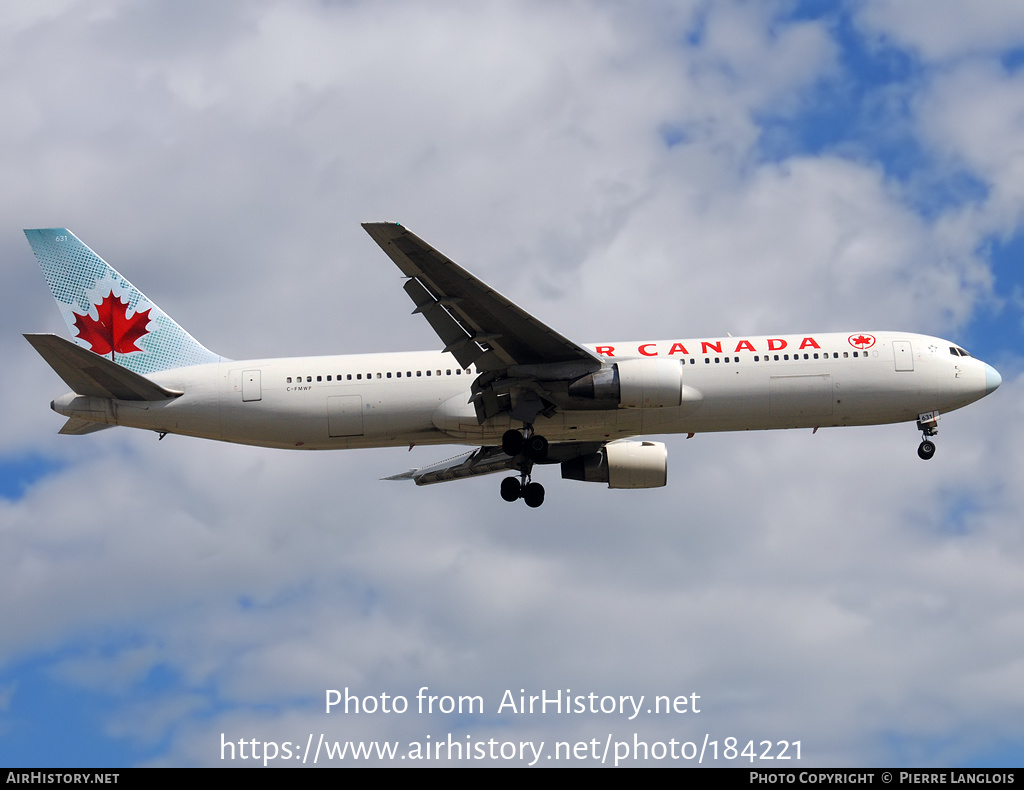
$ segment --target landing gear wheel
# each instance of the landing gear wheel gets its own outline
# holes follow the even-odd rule
[[[525,440],[525,450],[528,457],[535,462],[542,462],[547,459],[548,449],[548,442],[545,437],[535,434]]]
[[[514,457],[518,455],[522,451],[524,440],[522,433],[513,429],[504,432],[501,443],[502,451],[507,455]]]
[[[540,507],[543,504],[545,492],[543,486],[538,483],[530,483],[522,488],[522,497],[528,506],[532,508]]]
[[[515,477],[509,477],[502,480],[500,487],[500,492],[502,499],[508,502],[515,502],[521,497],[522,489],[519,479]]]
[[[932,458],[936,450],[936,445],[932,442],[928,440],[923,440],[919,446],[918,453],[919,457],[924,460],[928,460]]]

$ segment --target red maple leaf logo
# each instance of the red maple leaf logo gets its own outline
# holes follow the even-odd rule
[[[857,348],[864,349],[869,348],[875,344],[875,338],[870,335],[862,334],[858,336],[850,336],[849,339],[850,344]]]
[[[128,303],[114,298],[112,291],[97,306],[98,320],[91,317],[88,313],[81,315],[75,313],[75,326],[78,330],[78,337],[89,343],[93,352],[101,355],[117,353],[128,353],[142,350],[135,345],[136,340],[148,333],[149,314],[152,308],[136,312],[131,318],[127,317]]]

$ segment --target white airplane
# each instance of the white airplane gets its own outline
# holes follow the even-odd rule
[[[456,443],[476,448],[454,458],[388,478],[422,485],[511,470],[500,486],[501,498],[537,507],[544,501],[544,487],[531,479],[535,464],[560,464],[563,479],[608,483],[609,488],[653,488],[667,484],[667,453],[664,443],[629,439],[640,435],[880,424],[915,420],[923,436],[917,454],[931,459],[939,415],[965,406],[994,391],[1002,383],[998,372],[953,343],[935,337],[887,331],[575,344],[533,317],[396,223],[370,223],[363,226],[406,276],[405,290],[442,342],[441,351],[231,361],[208,350],[65,228],[24,231],[75,341],[50,334],[24,335],[72,391],[51,402],[51,409],[69,418],[60,433],[81,435],[116,425],[266,447],[313,450]]]

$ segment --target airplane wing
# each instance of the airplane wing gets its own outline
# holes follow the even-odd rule
[[[408,278],[404,288],[416,306],[415,313],[422,313],[444,344],[444,351],[452,353],[464,368],[474,364],[481,374],[473,384],[472,399],[480,421],[504,411],[528,424],[541,412],[554,408],[552,401],[545,398],[545,382],[565,382],[599,370],[603,363],[596,354],[569,340],[510,301],[397,223],[364,223],[363,227]]]
[[[503,452],[500,447],[481,447],[474,450],[425,467],[412,469],[406,472],[385,478],[385,480],[413,480],[418,486],[450,481],[516,469],[515,460]]]
[[[422,313],[444,342],[446,351],[450,351],[465,368],[474,363],[480,371],[503,369],[511,366],[550,363],[581,362],[589,371],[601,368],[601,361],[595,354],[569,340],[538,320],[401,226],[394,223],[364,223],[363,227],[409,279],[404,288],[416,305],[416,312]]]
[[[493,446],[484,446],[443,461],[384,478],[389,481],[412,480],[418,485],[426,485],[507,471],[520,472],[520,460],[505,454],[501,447]],[[604,446],[605,442],[565,442],[551,445],[546,463],[555,464],[595,452]]]

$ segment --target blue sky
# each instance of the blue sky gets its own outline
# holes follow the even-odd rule
[[[1024,13],[999,2],[654,3],[628,10],[600,3],[393,4],[385,16],[368,3],[151,4],[65,2],[12,4],[0,26],[0,88],[10,119],[0,132],[4,168],[2,253],[10,298],[0,343],[15,373],[5,390],[0,447],[0,554],[4,644],[0,649],[0,762],[6,765],[219,765],[219,739],[379,738],[405,741],[447,734],[555,740],[615,736],[801,739],[806,765],[1020,765],[1024,715],[1020,420],[1024,182]],[[1005,383],[991,398],[941,420],[936,459],[920,463],[914,426],[669,438],[670,486],[638,493],[549,479],[546,507],[528,515],[499,501],[490,478],[418,490],[378,478],[446,457],[444,448],[293,454],[115,429],[83,437],[56,437],[61,420],[46,407],[64,388],[19,333],[65,330],[19,228],[68,226],[206,345],[232,358],[433,348],[437,340],[410,308],[394,269],[358,226],[376,219],[399,220],[564,335],[579,340],[894,328],[946,336],[999,368]],[[684,721],[324,715],[326,687],[414,695],[422,684],[447,694],[481,694],[495,706],[506,688],[568,688],[612,694],[701,693],[706,712]]]

